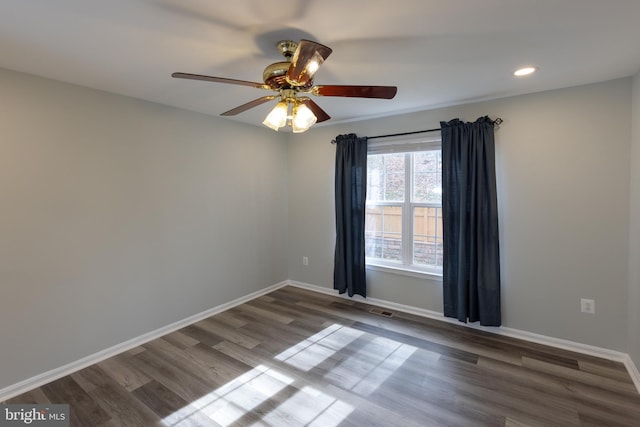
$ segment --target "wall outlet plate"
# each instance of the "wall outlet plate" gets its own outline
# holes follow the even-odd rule
[[[581,301],[581,312],[584,313],[595,314],[595,300],[582,298]]]

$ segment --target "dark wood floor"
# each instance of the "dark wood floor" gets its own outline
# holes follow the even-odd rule
[[[9,400],[9,403],[69,403],[74,426],[322,426],[406,426],[509,426],[640,426],[640,397],[622,364],[473,330],[464,327],[397,312],[388,317],[369,305],[288,286]]]

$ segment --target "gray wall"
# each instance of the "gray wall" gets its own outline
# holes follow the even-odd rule
[[[631,78],[602,83],[551,91],[337,126],[317,128],[289,140],[289,277],[293,280],[331,288],[334,237],[333,200],[334,146],[328,142],[338,134],[354,132],[362,136],[440,127],[438,121],[456,118],[473,121],[480,116],[503,117],[504,123],[496,133],[503,290],[503,318],[505,326],[559,338],[621,351],[628,347],[627,322],[630,169],[629,162],[630,142]],[[368,271],[369,296],[426,309],[442,311],[441,282]],[[596,299],[596,315],[580,314],[580,301],[582,297]],[[302,255],[309,256],[310,266],[302,266]]]
[[[629,327],[629,353],[636,366],[640,369],[640,71],[633,79],[632,129],[631,166],[631,180],[630,239],[629,262],[629,317],[628,321]]]
[[[276,132],[17,73],[0,70],[0,389],[124,341],[287,279],[287,165],[286,144]]]
[[[284,134],[0,69],[0,301],[0,389],[288,278],[331,288],[334,238],[333,176],[335,147],[328,142],[340,133],[367,135],[439,127],[439,121],[458,117],[469,121],[486,114],[506,121],[496,133],[500,212],[505,326],[631,353],[640,366],[640,267],[634,263],[640,256],[640,77],[628,79],[342,125],[315,128],[301,135]],[[441,282],[368,271],[370,296],[441,312]],[[588,316],[579,312],[580,297],[595,298],[597,314]],[[302,256],[309,256],[310,266],[302,266]],[[634,133],[631,137],[632,98]]]

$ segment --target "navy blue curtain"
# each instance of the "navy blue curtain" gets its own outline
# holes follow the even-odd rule
[[[350,297],[356,294],[366,297],[365,251],[364,233],[367,174],[367,137],[360,138],[353,134],[336,136],[335,183],[336,239],[334,266],[334,288],[341,293],[347,292]]]
[[[443,225],[443,299],[445,316],[456,318],[463,322],[478,322],[486,326],[499,326],[501,322],[500,297],[500,272],[495,161],[494,122],[487,117],[481,117],[475,123],[463,122],[457,119],[447,122],[441,122],[442,140],[443,195],[442,199]]]

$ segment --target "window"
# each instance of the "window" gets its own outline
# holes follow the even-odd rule
[[[408,144],[370,145],[367,168],[367,194],[365,232],[367,265],[405,270],[411,272],[441,274],[443,246],[442,231],[441,186],[441,152],[439,140]]]

